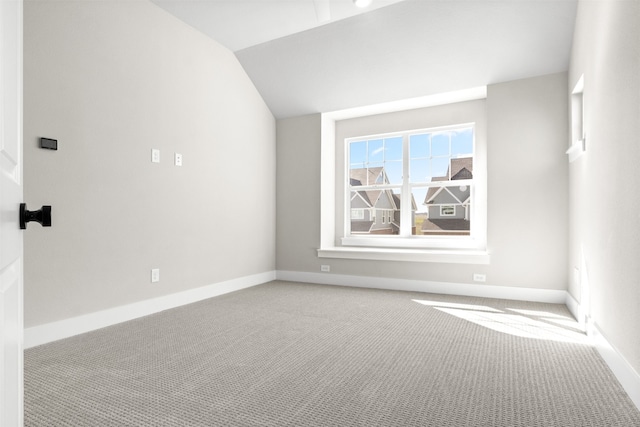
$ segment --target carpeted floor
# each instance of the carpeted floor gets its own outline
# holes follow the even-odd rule
[[[25,426],[119,427],[248,426],[543,426],[640,427],[640,414],[595,350],[587,344],[565,306],[558,305],[278,282],[273,282],[27,350],[25,354]]]

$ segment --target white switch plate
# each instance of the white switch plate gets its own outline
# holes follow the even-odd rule
[[[175,153],[175,166],[182,166],[182,154],[178,153]]]
[[[152,149],[151,152],[151,161],[154,163],[159,163],[160,161],[160,150],[158,149]]]
[[[486,282],[486,275],[484,274],[474,273],[473,276],[473,280],[477,282]]]
[[[330,272],[330,266],[328,265],[321,265],[321,271],[324,272]]]
[[[151,282],[154,283],[159,282],[160,278],[160,276],[159,269],[152,269],[151,272]]]

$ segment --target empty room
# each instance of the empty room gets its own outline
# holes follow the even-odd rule
[[[1,0],[0,303],[3,344],[0,361],[0,427],[355,426],[640,426],[640,195],[633,190],[640,180],[640,0],[636,0]]]

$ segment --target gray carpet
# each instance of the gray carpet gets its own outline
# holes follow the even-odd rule
[[[25,354],[25,426],[91,426],[439,426],[640,426],[640,414],[595,350],[585,342],[565,306],[558,305],[277,282],[266,284],[27,350]]]

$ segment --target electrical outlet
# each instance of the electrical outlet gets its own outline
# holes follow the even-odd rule
[[[160,150],[158,149],[152,149],[151,154],[151,161],[154,163],[160,163]]]
[[[486,282],[486,275],[484,274],[474,273],[473,276],[473,280],[476,282]]]
[[[182,154],[178,153],[175,153],[175,166],[182,166]]]
[[[159,282],[160,280],[160,274],[159,269],[152,269],[151,272],[151,282],[154,283]]]
[[[330,272],[330,266],[328,265],[321,265],[321,271],[324,272]]]

